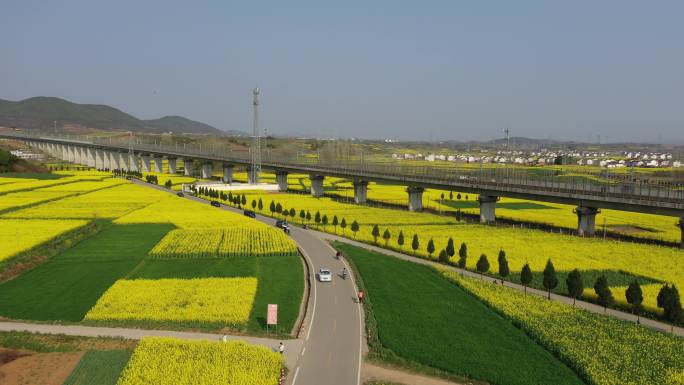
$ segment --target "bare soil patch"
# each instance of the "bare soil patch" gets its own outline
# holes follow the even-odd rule
[[[482,382],[472,382],[468,381],[463,383],[458,383],[449,381],[420,374],[416,374],[392,368],[384,367],[368,363],[364,363],[362,369],[362,378],[364,383],[384,383],[414,385],[465,385],[482,384]]]
[[[34,354],[16,350],[2,349],[2,356],[12,360],[0,365],[0,382],[4,385],[61,385],[66,379],[81,359],[83,352],[54,353],[40,353]]]

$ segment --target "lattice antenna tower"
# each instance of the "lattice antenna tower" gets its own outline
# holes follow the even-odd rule
[[[260,91],[258,87],[253,89],[253,110],[252,153],[251,176],[250,181],[255,184],[257,184],[261,167],[261,156],[260,141],[258,120],[259,100]]]
[[[505,135],[506,143],[506,150],[510,150],[510,135],[509,137],[510,132],[509,128],[504,128],[503,131]]]

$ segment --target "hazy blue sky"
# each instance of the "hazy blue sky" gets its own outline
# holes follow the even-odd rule
[[[514,135],[579,140],[641,140],[684,141],[684,2],[680,1],[388,1],[345,1],[323,6],[321,1],[242,1],[59,1],[3,0],[0,31],[0,98],[15,100],[37,95],[60,96],[76,102],[109,104],[142,118],[181,115],[227,129],[250,129],[250,89],[257,84],[262,88],[262,125],[277,134],[440,139],[489,139],[501,136],[501,129],[508,126]]]

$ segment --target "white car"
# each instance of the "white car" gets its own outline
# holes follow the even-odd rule
[[[325,268],[321,268],[317,273],[317,277],[320,282],[331,282],[332,280],[332,274],[330,270]]]

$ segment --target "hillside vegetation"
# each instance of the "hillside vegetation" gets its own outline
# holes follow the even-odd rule
[[[85,128],[127,130],[142,132],[165,132],[211,134],[219,134],[224,133],[216,128],[206,124],[178,116],[168,116],[152,120],[141,120],[116,108],[107,105],[85,104],[80,104],[54,97],[34,97],[19,101],[0,100],[0,126],[34,129],[53,129],[56,121],[59,129],[66,125],[79,126]]]

